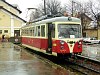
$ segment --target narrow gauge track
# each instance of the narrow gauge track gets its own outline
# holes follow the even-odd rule
[[[78,70],[86,75],[100,75],[100,62],[98,61],[92,60],[83,56],[79,55],[76,56],[72,58],[69,58],[69,63],[70,61],[71,65],[68,65],[71,67],[77,70]],[[67,61],[68,61],[68,60],[67,59]]]
[[[100,62],[99,61],[95,61],[81,56],[79,55],[78,55],[74,57],[74,56],[70,58],[66,59],[61,59],[60,57],[60,59],[54,56],[44,54],[40,52],[34,51],[28,48],[29,49],[25,48],[32,54],[33,53],[35,53],[40,56],[38,57],[41,59],[45,58],[48,59],[44,62],[50,63],[48,62],[52,62],[61,66],[65,68],[66,68],[70,69],[68,68],[74,69],[72,70],[77,72],[78,71],[80,73],[82,73],[78,75],[100,75],[100,64],[99,66]]]

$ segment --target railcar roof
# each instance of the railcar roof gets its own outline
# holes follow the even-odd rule
[[[53,22],[81,22],[81,20],[77,18],[73,17],[71,17],[70,16],[71,20],[68,20],[69,17],[61,16],[63,17],[57,17],[46,19],[36,22],[32,22],[34,23],[32,25],[36,24],[35,25],[39,24],[43,24]],[[29,26],[27,25],[28,26],[23,26],[25,27]]]
[[[81,22],[81,20],[77,18],[73,17],[69,18],[72,20],[68,20],[68,17],[63,17],[65,16],[61,17],[57,17],[46,19],[42,20],[38,22],[33,22],[37,24],[38,24],[42,23],[40,24],[44,23],[57,22]]]

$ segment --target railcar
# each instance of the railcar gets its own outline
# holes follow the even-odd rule
[[[67,56],[65,55],[77,54],[82,52],[82,31],[81,20],[77,18],[73,17],[66,17],[62,16],[64,17],[59,17],[49,18],[33,22],[31,25],[25,25],[25,26],[21,28],[22,36],[22,45],[24,46],[40,52],[42,52],[49,55],[60,56],[64,55]]]

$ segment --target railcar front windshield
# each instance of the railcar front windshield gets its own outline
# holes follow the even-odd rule
[[[59,24],[58,27],[58,38],[81,38],[81,25],[75,24],[76,25],[72,24]]]

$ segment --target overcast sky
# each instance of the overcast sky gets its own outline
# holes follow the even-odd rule
[[[6,0],[8,3],[13,4],[17,4],[22,12],[22,14],[20,16],[25,19],[27,11],[27,8],[34,7],[32,8],[37,8],[37,6],[41,3],[43,3],[43,0]],[[61,4],[67,3],[69,1],[67,0],[58,0],[61,1]],[[81,1],[83,0],[78,0]],[[86,1],[88,0],[84,0]]]

